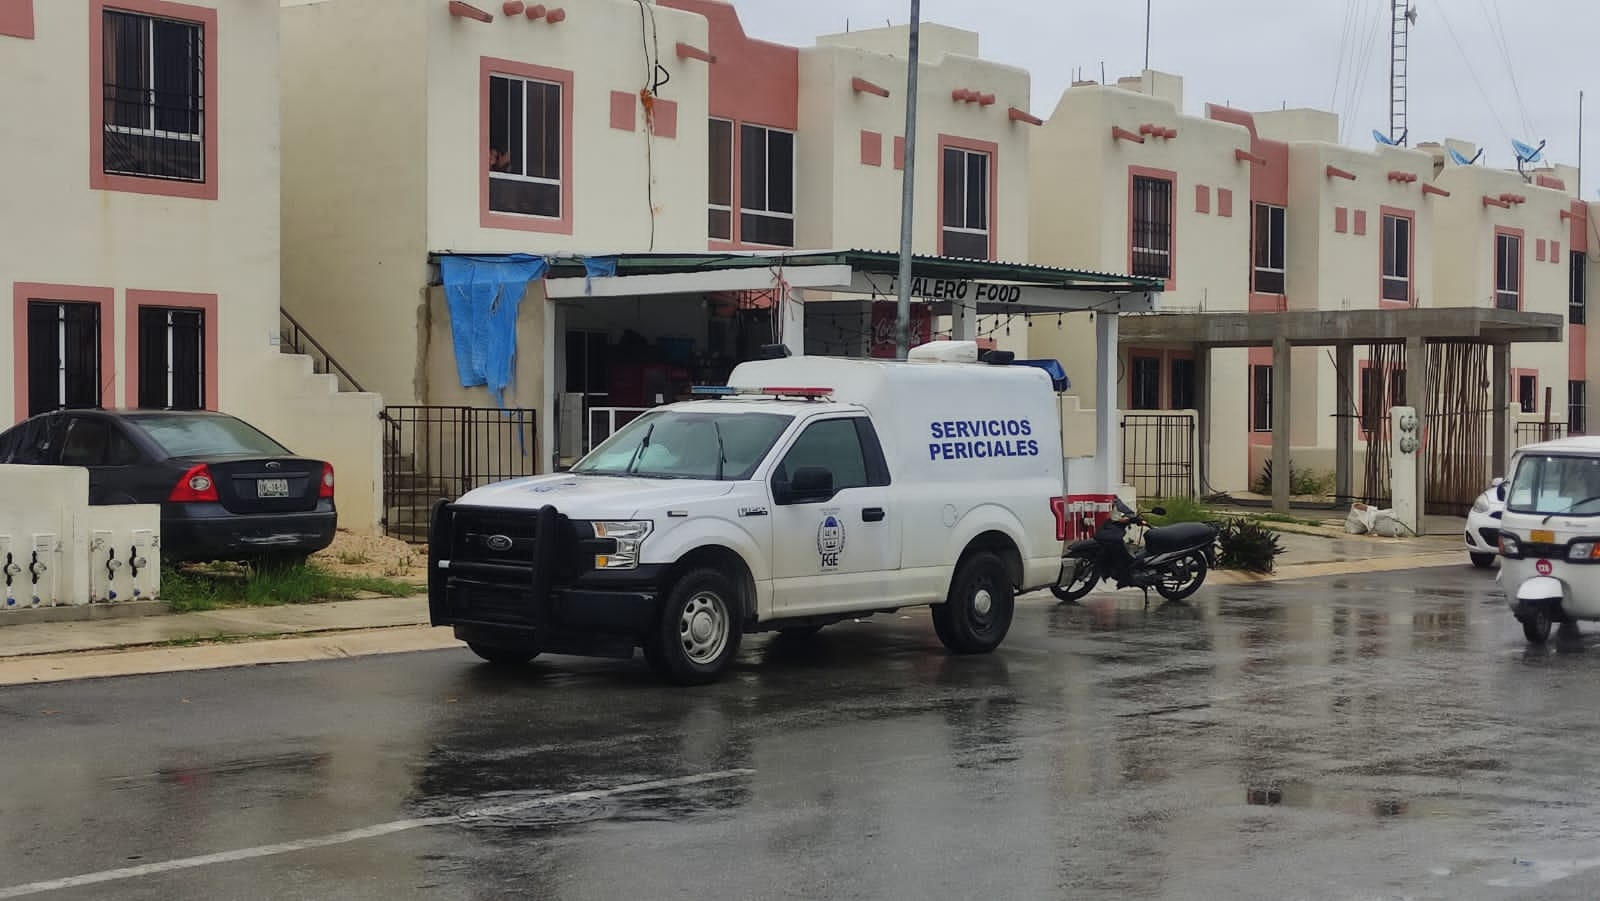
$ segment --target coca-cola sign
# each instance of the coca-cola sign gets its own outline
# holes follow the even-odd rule
[[[870,355],[875,358],[893,359],[896,354],[896,329],[898,303],[891,301],[877,301],[872,304],[872,330]],[[913,304],[909,347],[916,347],[931,340],[932,324],[932,311],[927,305]]]

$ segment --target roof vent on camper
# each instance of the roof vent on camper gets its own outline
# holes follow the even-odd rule
[[[933,341],[911,349],[908,353],[907,361],[926,363],[932,362],[945,363],[975,363],[979,361],[979,349],[976,341]]]

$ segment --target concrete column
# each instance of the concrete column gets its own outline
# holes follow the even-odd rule
[[[1353,381],[1356,376],[1354,345],[1347,343],[1336,344],[1335,354],[1337,387],[1336,392],[1336,496],[1341,503],[1347,503],[1354,499],[1353,482],[1353,463],[1355,420]]]
[[[1507,472],[1509,447],[1509,413],[1510,347],[1505,344],[1494,344],[1491,350],[1492,361],[1491,365],[1492,399],[1491,477],[1510,477]]]
[[[1272,449],[1272,502],[1274,512],[1287,514],[1290,508],[1291,475],[1290,467],[1291,407],[1291,355],[1289,341],[1284,336],[1274,339],[1273,350],[1271,397]]]
[[[978,318],[976,303],[968,304],[957,302],[952,302],[952,339],[958,341],[975,341],[978,336],[977,322]]]
[[[1427,345],[1423,339],[1414,337],[1406,339],[1405,352],[1405,393],[1406,405],[1414,408],[1425,440],[1412,459],[1416,482],[1416,510],[1419,534],[1425,534],[1426,509],[1428,496],[1427,461],[1429,450],[1426,439],[1428,435],[1428,417],[1430,413],[1431,386],[1429,382],[1428,351]]]
[[[538,421],[538,434],[536,444],[549,466],[539,468],[542,473],[554,473],[560,465],[560,446],[557,425],[557,405],[565,387],[565,319],[558,304],[542,297],[541,291],[540,303],[543,322],[543,397],[536,400],[540,407],[536,414]],[[558,368],[558,354],[563,364]]]
[[[1096,368],[1095,403],[1097,416],[1096,435],[1096,457],[1101,474],[1102,490],[1108,493],[1115,492],[1121,480],[1121,419],[1118,407],[1118,315],[1114,312],[1095,313],[1096,337]]]
[[[1197,345],[1194,349],[1196,406],[1197,414],[1196,430],[1197,434],[1196,484],[1197,492],[1203,497],[1209,488],[1211,475],[1210,436],[1211,422],[1213,410],[1212,363],[1212,348],[1208,345]]]

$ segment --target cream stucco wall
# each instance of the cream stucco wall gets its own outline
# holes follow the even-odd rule
[[[653,19],[652,56],[671,73],[659,96],[677,104],[677,137],[650,136],[638,107],[634,132],[611,128],[611,92],[638,94],[649,71],[640,41],[640,6],[632,0],[589,0],[569,6],[566,19],[556,25],[500,15],[499,4],[493,4],[496,20],[488,24],[448,16],[443,4],[426,3],[421,8],[426,37],[427,250],[466,252],[598,252],[705,249],[707,241],[708,64],[675,56],[678,42],[706,48],[708,28],[705,17],[651,4],[648,11]],[[488,57],[572,72],[572,156],[568,178],[572,209],[571,235],[481,227],[479,181],[484,154],[480,109],[481,60]]]
[[[1161,170],[1174,174],[1174,218],[1175,280],[1159,301],[1163,308],[1219,311],[1249,308],[1250,167],[1234,158],[1235,149],[1250,147],[1248,131],[1237,125],[1182,114],[1169,97],[1182,97],[1182,86],[1158,72],[1129,83],[1155,95],[1092,84],[1068,88],[1044,126],[1034,131],[1030,173],[1030,262],[1112,272],[1129,272],[1131,173],[1134,168]],[[1073,392],[1087,404],[1093,396],[1096,361],[1093,318],[1087,313],[1056,318],[1037,317],[1029,336],[1029,355],[1060,359],[1073,383]],[[1211,355],[1212,405],[1204,437],[1214,448],[1243,443],[1248,420],[1247,353],[1220,349]],[[1210,452],[1211,481],[1222,488],[1246,481],[1244,454]],[[1144,145],[1112,139],[1114,125],[1135,133],[1146,123],[1176,129],[1176,139],[1146,138]],[[1118,369],[1120,397],[1127,403],[1126,349]],[[1221,217],[1219,191],[1232,191],[1232,216]],[[1206,186],[1206,211],[1201,213],[1196,190]]]
[[[425,228],[426,204],[425,14],[416,0],[328,0],[283,9],[283,304],[362,385],[395,405],[420,402],[418,318],[427,277]]]
[[[7,214],[0,243],[0,270],[8,314],[0,317],[0,346],[7,350],[6,385],[11,387],[13,355],[25,356],[25,345],[13,332],[13,283],[46,283],[114,289],[112,308],[102,310],[102,340],[110,345],[113,370],[103,374],[113,403],[121,405],[138,383],[128,351],[127,290],[192,292],[217,295],[218,313],[206,326],[217,333],[218,407],[249,418],[258,396],[278,325],[278,164],[277,7],[250,0],[219,0],[205,5],[218,9],[218,88],[217,105],[220,154],[216,201],[91,189],[90,60],[88,3],[35,2],[35,39],[6,38],[0,58],[0,83],[5,85],[6,120],[28,126],[7,128],[0,144],[0,208]],[[15,408],[12,390],[0,391],[0,421],[8,424],[27,415]]]
[[[316,381],[278,352],[280,158],[279,11],[276,5],[244,0],[219,0],[194,4],[217,10],[217,41],[205,51],[218,68],[217,92],[207,100],[217,109],[216,200],[90,189],[90,87],[88,3],[35,3],[36,39],[7,39],[0,61],[0,83],[8,84],[8,119],[30,123],[0,140],[0,193],[12,215],[0,244],[0,268],[9,283],[45,283],[108,289],[111,305],[102,311],[102,342],[112,366],[105,376],[107,405],[137,403],[137,377],[127,344],[137,325],[126,309],[130,291],[182,292],[216,296],[216,311],[205,326],[216,335],[216,357],[205,362],[216,374],[215,406],[261,427],[300,454],[331,460],[339,471],[340,526],[366,534],[377,525],[377,418],[363,416],[375,401],[370,397],[318,395]],[[6,365],[6,389],[0,392],[0,421],[11,422],[27,412],[15,408],[14,369]],[[0,343],[12,358],[25,357],[25,347],[8,314],[0,317]]]
[[[1516,229],[1522,233],[1522,311],[1567,316],[1569,293],[1568,262],[1570,227],[1562,212],[1569,210],[1574,197],[1570,192],[1527,184],[1513,171],[1449,165],[1439,176],[1436,184],[1452,192],[1450,198],[1435,198],[1439,235],[1435,251],[1435,279],[1440,306],[1494,307],[1496,228]],[[1546,345],[1513,345],[1511,357],[1512,369],[1538,371],[1538,410],[1544,411],[1544,388],[1552,388],[1551,409],[1556,419],[1565,420],[1567,409],[1568,356],[1565,348]],[[1483,204],[1483,197],[1513,194],[1527,199],[1506,209]],[[1549,243],[1560,242],[1559,260],[1550,261]],[[1538,261],[1538,242],[1546,243],[1546,261]]]
[[[797,242],[804,247],[894,249],[899,247],[902,172],[894,166],[894,139],[904,133],[906,76],[903,29],[899,29],[898,57],[882,49],[895,46],[891,28],[820,37],[818,46],[801,50],[800,113],[800,218]],[[1027,72],[953,51],[927,51],[919,68],[919,95],[915,174],[915,219],[913,243],[918,254],[939,251],[941,135],[993,145],[994,218],[991,224],[994,259],[1024,260],[1029,250],[1029,142],[1033,126],[1009,119],[1009,108],[1027,111],[1031,84]],[[862,163],[862,132],[880,137],[880,165]],[[989,106],[952,100],[952,92],[964,88],[995,95]],[[947,28],[951,47],[976,50],[976,35]],[[852,90],[852,79],[861,78],[890,90],[888,99]],[[954,39],[969,34],[970,42]]]

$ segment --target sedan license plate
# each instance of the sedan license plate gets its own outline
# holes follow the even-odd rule
[[[287,498],[289,494],[288,479],[259,479],[257,483],[257,498]]]

